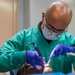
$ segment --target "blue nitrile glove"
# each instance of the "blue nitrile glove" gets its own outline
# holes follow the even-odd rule
[[[61,44],[58,44],[53,50],[50,55],[50,59],[51,58],[61,55],[66,55],[66,53],[73,52],[74,52],[74,48],[75,50],[74,46],[70,46]]]
[[[42,67],[44,67],[45,62],[44,61],[45,59],[43,57],[39,56],[40,55],[36,52],[38,51],[28,51],[26,55],[26,61],[27,63],[32,65],[35,70],[39,72],[41,71],[41,69],[36,67],[36,65],[38,65]]]

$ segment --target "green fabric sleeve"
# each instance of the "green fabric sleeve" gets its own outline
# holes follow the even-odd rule
[[[12,70],[18,68],[23,64],[25,63],[25,54],[26,52],[24,43],[25,41],[25,36],[24,31],[21,31],[16,34],[11,38],[6,41],[5,42],[2,46],[1,48],[0,46],[0,72],[4,72]]]
[[[0,58],[0,72],[4,72],[12,70],[18,68],[23,64],[24,64],[25,60],[25,51],[20,51],[22,52],[18,51],[11,51],[9,52],[4,52],[2,53],[0,52],[1,53]]]
[[[71,57],[71,62],[73,66],[73,67],[75,71],[75,56],[73,57]]]
[[[75,69],[75,56],[69,56],[71,60],[71,64],[73,65],[74,71]],[[75,54],[75,51],[74,52]]]
[[[71,56],[71,61],[74,69],[75,71],[75,56]],[[74,54],[75,52],[75,44],[71,45],[74,46]]]

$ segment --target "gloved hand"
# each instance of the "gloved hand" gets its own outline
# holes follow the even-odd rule
[[[50,59],[51,58],[61,55],[66,55],[66,53],[73,52],[74,52],[74,48],[75,49],[73,46],[64,45],[62,44],[58,44],[53,50],[50,55]]]
[[[38,71],[39,73],[41,70],[41,69],[36,67],[36,65],[38,65],[42,67],[44,67],[45,62],[44,61],[45,59],[43,57],[39,56],[40,55],[36,52],[38,51],[28,51],[26,55],[26,61],[27,63],[32,65],[34,69]]]

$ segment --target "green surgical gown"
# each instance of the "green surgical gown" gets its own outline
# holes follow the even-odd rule
[[[56,40],[54,40],[49,43],[48,43],[41,33],[37,26],[31,28],[29,28],[21,31],[16,34],[11,38],[6,41],[5,42],[0,48],[0,72],[4,72],[18,68],[23,64],[25,63],[25,60],[26,48],[30,42],[34,42],[36,43],[38,47],[40,52],[41,52],[42,56],[46,58],[45,61],[47,62],[49,59],[50,54],[56,45],[59,44],[71,45],[75,44],[75,37],[69,33],[67,32],[62,33],[60,37],[61,38],[59,38]],[[52,68],[53,72],[62,72],[66,74],[67,73],[72,71],[72,63],[74,68],[75,68],[75,57],[66,55],[67,56],[61,56],[61,55],[58,57],[56,57],[52,59],[50,63],[50,67]],[[28,50],[35,50],[35,47],[31,45],[32,46],[29,46]]]

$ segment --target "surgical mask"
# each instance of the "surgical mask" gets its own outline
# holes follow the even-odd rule
[[[47,29],[44,24],[44,27],[42,31],[44,37],[48,40],[55,40],[59,38],[60,36],[60,34],[52,31],[52,30]]]

